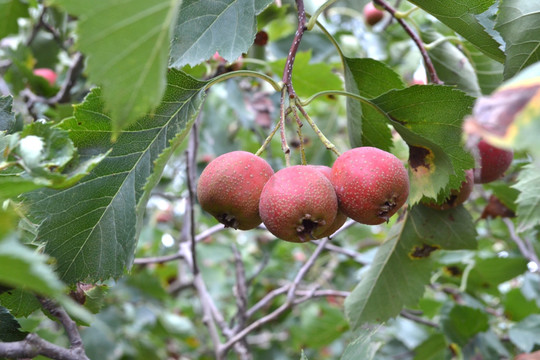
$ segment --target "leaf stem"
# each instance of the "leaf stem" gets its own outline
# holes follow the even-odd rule
[[[278,122],[272,131],[265,140],[261,146],[257,151],[255,154],[257,156],[261,156],[262,152],[265,150],[275,134],[276,134],[277,130],[280,129],[281,125],[281,122]]]
[[[216,84],[232,78],[239,77],[247,77],[249,76],[258,78],[263,80],[270,84],[277,92],[281,91],[282,87],[281,85],[269,76],[265,74],[259,72],[248,70],[239,70],[222,74],[213,78],[206,84],[205,89],[206,90],[212,86]]]
[[[436,84],[444,84],[439,78],[437,74],[433,64],[421,39],[405,21],[401,18],[396,17],[396,10],[389,4],[384,0],[373,0],[374,3],[382,7],[392,15],[414,42],[418,48],[421,54],[430,79],[430,82]]]
[[[287,167],[291,165],[290,160],[290,149],[287,142],[285,128],[285,104],[284,106],[285,99],[286,87],[283,87],[281,92],[280,107],[280,118],[278,124],[279,124],[281,140],[282,150],[285,156],[286,164]]]
[[[424,46],[427,51],[429,51],[433,49],[439,45],[448,41],[454,41],[459,43],[463,42],[458,37],[452,36],[446,36],[448,37],[443,37],[436,40],[428,44],[425,44]]]
[[[301,129],[303,125],[303,124],[300,118],[299,118],[296,106],[291,106],[297,125],[297,133],[299,137],[299,141],[301,153],[302,165],[307,165],[307,162],[305,154],[304,141],[303,135]]]
[[[311,17],[309,21],[306,26],[307,30],[311,31],[315,25],[317,21],[318,16],[323,12],[329,7],[337,1],[338,0],[329,0],[319,7]]]

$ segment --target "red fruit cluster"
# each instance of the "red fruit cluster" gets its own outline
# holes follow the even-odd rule
[[[324,166],[304,165],[291,166],[274,173],[269,164],[262,159],[248,152],[236,151],[218,157],[205,168],[200,177],[197,190],[198,199],[203,209],[211,214],[227,227],[245,230],[256,228],[262,221],[269,231],[277,237],[290,242],[304,242],[329,236],[342,226],[348,217],[363,224],[379,224],[389,219],[406,201],[409,191],[409,181],[407,172],[400,160],[391,154],[376,148],[362,147],[347,151],[338,158],[332,168]]]

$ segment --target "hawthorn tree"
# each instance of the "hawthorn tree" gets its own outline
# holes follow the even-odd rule
[[[539,222],[540,218],[540,61],[540,2],[527,0],[411,1],[374,0],[376,18],[364,18],[366,1],[206,0],[42,1],[8,0],[0,2],[0,341],[0,358],[102,359],[508,359],[533,359],[540,346]],[[295,165],[332,165],[341,152],[368,145],[396,155],[407,169],[410,185],[407,203],[383,225],[365,225],[349,220],[330,237],[295,244],[275,238],[263,225],[247,231],[226,228],[197,204],[196,186],[200,173],[214,157],[240,149],[263,157],[275,171]],[[483,163],[496,180],[474,185],[468,198],[459,194],[460,188]],[[494,150],[478,149],[479,141]]]

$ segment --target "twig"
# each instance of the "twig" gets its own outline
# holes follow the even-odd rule
[[[66,77],[58,93],[53,97],[47,100],[47,103],[50,105],[61,103],[66,103],[70,101],[71,94],[71,90],[75,84],[78,76],[80,75],[83,69],[84,63],[84,56],[79,52],[74,55],[73,65],[71,65],[66,74]]]
[[[439,325],[433,322],[413,314],[406,310],[402,310],[400,313],[400,317],[401,316],[408,319],[420,324],[435,328],[439,328]]]
[[[503,218],[502,220],[507,227],[510,234],[511,239],[515,242],[519,250],[524,257],[528,260],[536,264],[537,269],[540,269],[540,261],[531,243],[526,239],[525,241],[519,236],[515,230],[515,227],[512,221],[508,218]]]
[[[433,64],[426,50],[422,41],[418,35],[414,31],[403,19],[396,17],[396,9],[394,8],[384,0],[373,0],[374,3],[381,6],[393,16],[396,20],[403,28],[411,38],[414,42],[418,48],[424,61],[428,74],[430,78],[430,82],[436,84],[444,84],[439,78],[437,74]]]
[[[64,328],[68,337],[69,341],[71,345],[71,349],[77,349],[78,353],[85,356],[82,340],[76,323],[71,318],[68,314],[63,308],[56,304],[51,300],[42,298],[38,298],[44,309],[48,311],[52,315],[58,319]]]
[[[303,0],[296,0],[298,16],[298,26],[289,52],[287,57],[283,74],[282,80],[287,89],[288,94],[291,99],[297,97],[293,87],[292,82],[292,72],[296,54],[298,50],[300,43],[304,33],[307,29],[306,24],[306,15]]]

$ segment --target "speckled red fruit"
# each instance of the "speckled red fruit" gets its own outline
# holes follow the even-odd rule
[[[331,181],[335,188],[341,210],[350,218],[360,223],[371,225],[381,224],[386,221],[405,203],[409,193],[409,180],[407,171],[401,161],[393,155],[385,151],[371,147],[362,147],[349,150],[337,158],[332,168],[332,174]]]
[[[364,6],[363,11],[364,18],[367,24],[371,25],[372,26],[378,23],[384,16],[384,12],[377,8],[375,6],[371,1]]]
[[[234,151],[222,155],[211,161],[201,174],[197,188],[197,197],[202,208],[213,216],[227,227],[244,230],[252,229],[258,226],[262,221],[259,215],[259,199],[263,188],[274,172],[270,165],[263,159],[251,153],[243,151]]]
[[[483,140],[480,140],[477,146],[478,151],[477,153],[478,157],[477,162],[481,167],[474,169],[474,182],[480,184],[488,183],[493,181],[499,179],[510,166],[513,158],[513,152],[508,150],[501,149],[493,146]]]
[[[333,234],[340,228],[341,228],[346,221],[348,217],[338,208],[335,220],[330,228],[318,237],[321,238],[329,236]],[[330,167],[321,165],[307,165],[310,167],[314,168],[319,171],[330,181],[331,177],[332,170]]]
[[[331,183],[319,170],[306,166],[299,165],[286,168],[276,172],[266,184],[261,194],[259,209],[262,220],[268,230],[278,238],[292,242],[304,242],[319,238],[331,227],[335,220],[338,206],[336,194]]]
[[[468,199],[474,187],[474,181],[473,170],[466,170],[465,173],[466,178],[462,183],[460,189],[452,190],[449,197],[444,203],[440,204],[433,202],[426,203],[425,205],[432,208],[439,210],[445,210],[449,209],[454,208],[463,203]]]
[[[52,70],[47,68],[35,68],[33,72],[35,76],[40,76],[44,78],[48,81],[51,86],[54,86],[57,78],[57,74]]]

